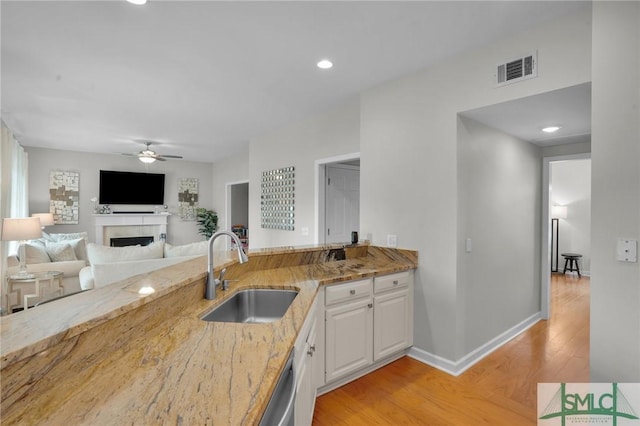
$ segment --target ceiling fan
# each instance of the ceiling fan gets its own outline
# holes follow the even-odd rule
[[[144,163],[152,163],[157,160],[160,161],[166,161],[166,159],[182,159],[182,156],[172,155],[164,155],[158,154],[150,148],[152,142],[144,142],[145,146],[145,149],[137,153],[129,154],[131,153],[121,153],[122,155],[138,157],[139,160]]]

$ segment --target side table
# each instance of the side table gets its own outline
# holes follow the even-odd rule
[[[18,275],[12,275],[8,277],[7,286],[7,305],[9,313],[13,312],[14,308],[21,307],[25,310],[30,308],[29,299],[39,299],[44,300],[51,297],[63,295],[64,289],[62,284],[63,272],[57,271],[47,271],[45,272],[38,272],[32,273],[27,277],[22,277]],[[16,295],[16,303],[11,305],[11,297],[14,292]]]

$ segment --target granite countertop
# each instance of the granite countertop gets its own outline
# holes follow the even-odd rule
[[[59,321],[52,321],[55,302],[39,307],[39,317],[48,318],[50,332],[35,333],[36,326],[28,326],[26,330],[15,330],[16,325],[30,323],[13,315],[2,319],[2,401],[3,423],[94,424],[152,423],[191,424],[256,424],[262,415],[278,378],[317,293],[317,286],[417,268],[417,252],[369,247],[366,256],[343,260],[255,270],[241,268],[262,257],[275,261],[274,253],[250,253],[250,263],[236,266],[228,259],[218,259],[228,266],[234,281],[226,292],[218,291],[216,301],[202,299],[202,286],[206,272],[206,258],[199,258],[155,272],[138,276],[107,287],[68,298],[80,297],[72,304],[85,306],[83,313],[68,306],[69,312]],[[199,318],[235,293],[246,288],[278,288],[297,289],[299,293],[282,319],[268,324],[245,324],[206,322]],[[308,255],[314,248],[280,250],[281,255]],[[20,344],[11,341],[29,333],[38,335]],[[143,287],[155,289],[151,295],[141,296],[137,291]],[[109,350],[96,351],[107,341]]]

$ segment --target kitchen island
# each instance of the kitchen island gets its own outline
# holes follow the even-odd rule
[[[316,296],[319,286],[417,268],[417,252],[364,245],[343,249],[338,245],[259,250],[248,253],[250,262],[239,266],[229,253],[216,253],[216,265],[227,268],[226,278],[233,280],[227,292],[218,290],[216,300],[204,300],[203,295],[206,273],[206,257],[199,258],[30,309],[1,319],[1,411],[4,424],[257,424],[265,410],[278,378]],[[282,319],[268,324],[248,324],[204,322],[201,317],[237,292],[247,288],[295,289],[299,292]]]

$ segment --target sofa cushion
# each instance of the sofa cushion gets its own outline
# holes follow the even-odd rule
[[[80,285],[82,289],[99,288],[131,277],[137,275],[154,271],[186,261],[194,258],[197,256],[186,256],[184,257],[179,257],[130,261],[114,263],[94,264],[81,270],[79,275],[80,279]]]
[[[164,249],[164,257],[169,258],[173,257],[192,256],[206,255],[208,248],[208,240],[197,242],[178,246],[174,246],[165,242]]]
[[[45,248],[42,244],[35,242],[25,243],[26,264],[50,263],[51,260]]]
[[[43,231],[43,235],[42,239],[47,240],[53,242],[60,242],[68,240],[75,240],[81,238],[88,242],[88,232],[68,233],[60,233],[56,234],[54,233],[50,234]]]
[[[82,260],[87,260],[86,244],[86,240],[81,238],[82,239],[76,239],[64,240],[64,242],[70,245],[73,249],[77,259]]]
[[[78,260],[75,254],[74,250],[70,244],[66,243],[57,243],[47,242],[45,248],[47,253],[52,261],[55,262],[73,261]]]
[[[77,259],[82,260],[87,260],[86,246],[88,243],[88,236],[87,232],[70,233],[52,234],[43,233],[43,238],[39,240],[45,244],[48,242],[58,243],[62,242],[69,243],[74,250]]]
[[[114,247],[104,246],[91,243],[87,245],[87,252],[89,263],[93,265],[135,260],[158,259],[163,257],[163,242],[155,242],[145,246],[136,246]]]

